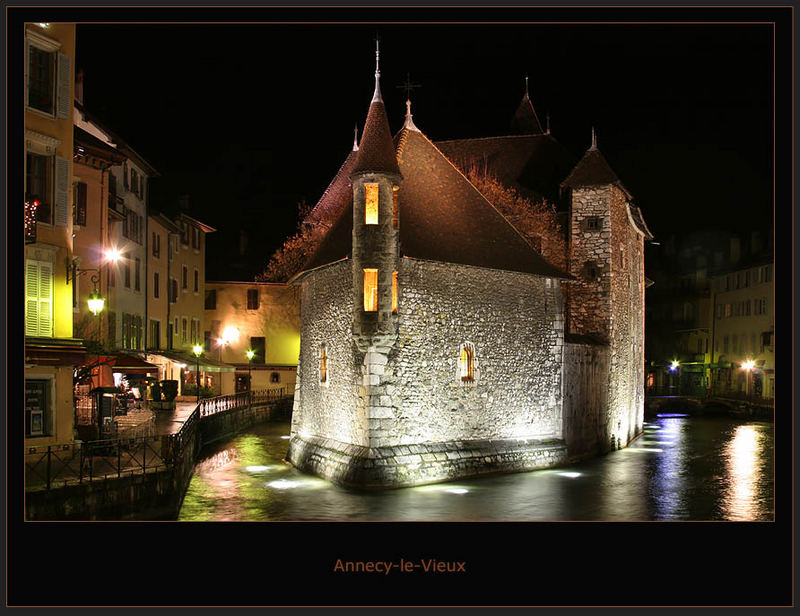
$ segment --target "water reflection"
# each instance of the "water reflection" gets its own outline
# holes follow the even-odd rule
[[[644,433],[630,448],[566,467],[511,475],[501,475],[411,488],[364,493],[345,490],[316,477],[302,474],[283,460],[288,445],[286,424],[265,424],[208,451],[197,465],[180,514],[179,520],[449,520],[772,520],[772,424],[735,422],[724,418],[658,417],[644,424]]]
[[[759,507],[758,498],[758,485],[761,474],[760,470],[761,454],[763,447],[764,434],[751,425],[736,426],[733,437],[726,447],[726,452],[728,472],[727,476],[728,486],[724,493],[722,501],[722,508],[726,518],[734,520],[750,520],[756,515]]]

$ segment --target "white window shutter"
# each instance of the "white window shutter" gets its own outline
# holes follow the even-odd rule
[[[39,262],[39,336],[53,337],[53,265],[48,262]]]
[[[70,180],[70,162],[68,159],[56,156],[56,167],[55,200],[55,226],[64,227],[68,226],[70,218],[69,198]]]
[[[57,101],[57,117],[60,119],[68,119],[71,117],[72,105],[71,89],[72,73],[72,64],[71,57],[62,53],[58,53]]]
[[[37,336],[39,329],[39,271],[38,262],[30,260],[26,261],[25,282],[25,332],[27,336]]]

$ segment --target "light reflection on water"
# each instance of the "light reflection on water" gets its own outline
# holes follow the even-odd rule
[[[509,475],[500,475],[420,487],[364,493],[345,490],[318,478],[301,473],[283,461],[288,445],[286,424],[263,424],[225,444],[206,451],[196,466],[178,520],[356,520],[773,520],[772,424],[730,420],[726,418],[658,417],[645,423],[644,433],[630,448],[560,468]]]

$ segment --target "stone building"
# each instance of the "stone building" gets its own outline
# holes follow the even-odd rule
[[[316,207],[338,212],[338,217],[302,271],[291,280],[301,291],[301,348],[288,459],[299,468],[348,486],[390,487],[439,481],[481,473],[522,471],[556,465],[574,456],[625,446],[641,432],[643,416],[643,241],[650,237],[640,212],[594,143],[574,168],[568,167],[564,149],[542,129],[526,91],[512,125],[523,135],[434,144],[415,126],[408,101],[404,127],[392,138],[376,72],[376,84],[362,136]],[[548,262],[467,178],[462,167],[477,162],[502,168],[495,174],[508,184],[538,196],[564,195],[567,203],[567,271]],[[530,173],[532,160],[539,160],[542,173]]]

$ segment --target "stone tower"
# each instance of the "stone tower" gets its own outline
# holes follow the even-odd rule
[[[622,448],[641,433],[643,423],[644,303],[644,240],[652,237],[638,208],[598,148],[595,134],[593,129],[591,145],[561,186],[569,190],[569,271],[576,279],[568,284],[566,311],[568,334],[588,337],[608,349],[608,365],[606,415],[602,420],[605,445],[601,449]]]
[[[353,193],[353,232],[352,236],[353,282],[353,332],[357,347],[364,353],[369,347],[389,347],[396,336],[396,292],[396,275],[399,251],[399,218],[397,208],[397,194],[401,177],[380,88],[379,49],[376,50],[375,90],[369,109],[353,170],[350,174]]]

